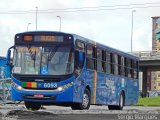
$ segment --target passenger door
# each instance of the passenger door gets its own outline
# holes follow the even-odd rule
[[[74,101],[81,102],[83,93],[84,86],[86,73],[86,69],[84,68],[85,54],[85,43],[79,40],[76,41],[75,52],[75,79],[74,84],[75,82],[74,87]]]

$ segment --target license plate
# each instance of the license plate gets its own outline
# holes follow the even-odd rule
[[[43,98],[45,96],[41,94],[35,94],[34,97],[39,98]]]

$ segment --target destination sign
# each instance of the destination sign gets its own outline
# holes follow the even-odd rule
[[[63,42],[63,36],[59,36],[49,35],[24,35],[23,38],[24,41],[29,42],[33,41],[38,42]]]

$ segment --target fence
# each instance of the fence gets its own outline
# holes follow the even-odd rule
[[[11,79],[10,78],[6,78],[5,73],[5,67],[0,67],[0,102],[1,104],[6,103],[7,103],[8,100],[10,100],[10,96],[11,96],[10,92],[11,88]]]
[[[130,54],[134,55],[140,58],[140,60],[160,60],[160,51],[158,50],[155,50],[151,51],[139,51],[131,53]]]

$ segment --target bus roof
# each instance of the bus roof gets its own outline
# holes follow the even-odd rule
[[[129,53],[125,52],[122,51],[111,47],[106,45],[104,45],[96,41],[91,40],[75,34],[73,34],[77,40],[78,39],[79,39],[91,44],[96,45],[96,47],[99,47],[107,50],[111,52],[116,53],[125,57],[127,57],[138,60],[140,59],[136,56]]]
[[[138,57],[128,53],[122,51],[111,47],[106,45],[104,45],[96,41],[91,40],[89,39],[76,34],[63,32],[57,31],[26,31],[28,32],[18,33],[15,35],[20,34],[33,34],[38,33],[39,34],[43,33],[54,34],[52,33],[59,34],[69,34],[73,36],[75,41],[77,39],[78,39],[91,44],[96,45],[94,46],[99,47],[107,50],[111,52],[116,53],[125,57],[127,57],[138,60],[140,59]]]

